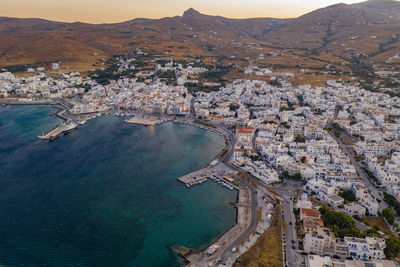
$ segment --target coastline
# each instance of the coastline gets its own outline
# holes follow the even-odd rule
[[[224,130],[217,127],[212,127],[208,126],[186,117],[180,117],[173,115],[160,115],[144,114],[137,112],[133,112],[127,116],[141,116],[151,118],[152,121],[158,121],[153,125],[149,125],[146,120],[142,121],[135,121],[134,124],[138,124],[146,126],[153,126],[168,122],[186,125],[199,128],[208,131],[212,132],[224,137],[225,142],[225,146],[218,155],[217,155],[203,168],[194,172],[200,172],[222,167],[226,170],[230,170],[231,174],[238,171],[223,162],[229,160],[234,147],[230,141],[231,135]],[[53,101],[29,102],[0,102],[0,105],[51,105],[59,110],[49,115],[56,116],[62,119],[64,122],[61,126],[57,126],[46,135],[38,136],[41,139],[53,140],[62,134],[74,130],[78,125],[82,125],[90,119],[94,118],[103,114],[110,114],[116,116],[122,116],[115,112],[97,112],[82,114],[74,114],[70,112],[70,107],[60,101],[51,100]],[[221,250],[217,250],[220,255],[222,251],[222,244],[231,241],[233,237],[237,237],[245,231],[248,224],[245,220],[244,207],[242,206],[245,201],[244,196],[246,195],[244,190],[233,185],[237,192],[235,205],[236,213],[235,224],[219,236],[214,238],[203,250],[199,251],[189,249],[189,253],[185,255],[178,253],[179,256],[184,259],[186,266],[199,266],[194,263],[199,260],[199,258],[203,259],[206,252],[212,246],[217,243],[221,245]],[[63,131],[62,127],[71,122],[74,123],[73,127],[67,131]],[[52,133],[53,131],[58,131],[54,136]],[[125,123],[129,123],[127,119]],[[247,187],[247,194],[249,194]],[[249,197],[247,196],[248,202]]]

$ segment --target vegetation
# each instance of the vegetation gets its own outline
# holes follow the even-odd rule
[[[297,135],[295,139],[295,142],[300,143],[305,143],[305,137],[301,136],[302,135]]]
[[[385,91],[384,92],[384,93],[391,96],[392,97],[400,97],[400,92],[396,92],[387,90]]]
[[[386,234],[390,234],[392,233],[389,226],[386,222],[382,217],[364,217],[362,220],[362,222],[371,227],[376,227],[380,230],[377,231],[381,231]]]
[[[200,85],[198,85],[191,83],[185,83],[184,85],[188,90],[191,94],[198,92],[206,92],[206,93],[215,91],[219,91],[219,87],[217,86],[212,87]]]
[[[400,215],[400,204],[395,197],[385,192],[384,193],[384,200],[396,211],[397,215]]]
[[[159,78],[166,79],[171,79],[175,80],[176,79],[176,75],[174,71],[172,70],[168,70],[163,72],[162,71],[158,71],[156,74]]]
[[[203,81],[214,82],[221,83],[223,83],[227,80],[223,77],[231,71],[233,67],[231,66],[227,66],[219,65],[212,71],[210,71],[199,74],[199,79]]]
[[[29,67],[30,67],[32,66],[24,65],[13,65],[4,67],[6,70],[12,73],[21,72],[26,72]],[[3,68],[3,67],[0,67],[0,69]]]
[[[275,79],[276,80],[271,80],[269,83],[270,85],[278,87],[281,87],[282,85],[279,81]]]
[[[384,251],[384,252],[387,258],[392,259],[400,256],[400,240],[392,236],[387,239],[386,242],[386,247]]]
[[[287,129],[290,129],[292,127],[286,122],[282,122],[280,125]]]
[[[382,215],[387,221],[390,225],[393,225],[395,218],[395,213],[392,209],[388,208],[385,208],[384,210],[383,208]]]
[[[283,171],[280,177],[281,180],[285,179],[289,179],[299,181],[303,180],[302,179],[302,177],[300,173],[297,173],[293,175],[288,175],[290,174],[286,171]]]
[[[261,158],[257,155],[253,156],[250,156],[250,159],[253,161],[261,161]]]
[[[372,172],[365,168],[364,169],[364,170],[367,174],[371,180],[373,180],[376,184],[380,185],[381,183]]]
[[[98,69],[91,73],[91,75],[90,75],[92,79],[96,80],[97,83],[103,85],[109,85],[111,80],[117,80],[121,77],[120,76],[117,72],[119,67],[118,66],[116,57],[111,57],[107,62],[108,67],[104,70]]]
[[[346,200],[350,202],[352,202],[356,201],[356,195],[350,190],[343,190],[339,192],[339,196]]]
[[[232,102],[229,106],[229,107],[231,111],[235,111],[236,112],[239,108],[240,106],[236,104],[232,104]]]
[[[356,76],[357,76],[363,79],[370,80],[374,78],[375,76],[375,72],[373,66],[367,63],[363,62],[360,58],[356,57],[353,57],[350,64],[348,65],[352,71],[353,75]]]
[[[330,228],[333,233],[338,237],[342,238],[345,236],[360,236],[360,231],[356,226],[354,219],[347,215],[343,213],[334,211],[326,208],[325,207],[321,207],[319,211],[323,215],[322,218],[324,222],[325,225]]]

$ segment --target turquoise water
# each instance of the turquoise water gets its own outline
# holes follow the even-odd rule
[[[125,124],[122,118],[109,115],[94,119],[71,133],[51,142],[39,140],[35,137],[60,122],[57,118],[46,116],[56,110],[48,106],[0,106],[0,264],[16,266],[180,266],[180,260],[170,251],[169,246],[177,243],[187,247],[201,249],[227,230],[235,223],[236,210],[228,203],[236,199],[236,193],[211,182],[188,189],[175,178],[203,167],[223,149],[224,141],[221,136],[193,127],[169,123],[154,127],[147,127]]]

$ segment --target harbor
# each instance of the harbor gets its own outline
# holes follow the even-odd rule
[[[154,136],[148,135],[149,127],[129,127],[124,120],[111,114],[100,117],[66,136],[61,135],[55,142],[36,140],[37,136],[63,122],[47,115],[57,111],[49,106],[33,107],[27,105],[18,107],[6,107],[1,115],[5,125],[11,125],[14,136],[9,135],[7,131],[1,131],[2,141],[13,151],[3,149],[1,158],[9,168],[2,168],[4,184],[8,186],[6,202],[8,209],[4,216],[19,214],[23,216],[18,225],[9,220],[4,220],[7,230],[14,235],[2,235],[7,242],[16,236],[21,241],[17,245],[29,250],[39,248],[43,240],[47,240],[52,253],[48,253],[47,245],[40,252],[40,262],[56,262],[62,265],[76,265],[83,260],[93,266],[103,265],[112,266],[127,259],[134,266],[175,266],[179,259],[170,252],[169,246],[176,243],[185,244],[195,247],[202,247],[228,230],[236,222],[236,209],[230,204],[237,199],[237,192],[224,189],[216,184],[209,182],[195,188],[196,194],[175,180],[180,175],[163,171],[170,168],[199,169],[207,165],[224,147],[223,139],[216,135],[189,127],[161,127],[157,129],[159,135]],[[94,250],[76,245],[75,240],[81,239],[100,244],[101,248]],[[30,136],[26,136],[26,129],[14,123],[20,116],[24,117],[30,128],[35,127]],[[73,231],[74,225],[82,225],[87,230],[94,224],[98,225],[94,231]],[[65,218],[65,208],[71,212],[71,224],[60,224]],[[47,218],[43,223],[37,224],[34,217],[30,216],[33,210],[39,217]],[[23,236],[38,236],[33,243],[25,244]],[[15,181],[33,186],[19,186],[17,197],[15,193]],[[181,137],[194,132],[197,139],[188,140]],[[32,194],[42,196],[32,203],[26,200],[31,198]],[[80,205],[88,201],[87,196],[96,196],[91,201],[92,205]],[[132,252],[135,248],[139,251],[138,258],[132,259]],[[61,243],[72,250],[59,249],[60,240],[65,240]],[[210,142],[210,147],[206,152],[202,146],[206,142]],[[159,155],[171,155],[168,161],[161,159]],[[86,215],[94,211],[94,216],[87,222]],[[35,115],[32,108],[41,110],[40,117]],[[48,205],[57,207],[57,213],[52,209]],[[135,160],[148,157],[149,161]],[[192,229],[201,226],[195,234]],[[11,254],[13,250],[11,246],[7,252]],[[69,252],[73,255],[66,260]],[[16,113],[16,109],[26,110]],[[33,224],[41,228],[31,228]],[[29,262],[22,266],[33,265]],[[120,173],[115,170],[126,170]]]

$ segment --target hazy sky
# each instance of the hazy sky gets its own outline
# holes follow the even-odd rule
[[[110,22],[120,22],[140,17],[151,18],[158,18],[170,16],[181,15],[185,9],[192,7],[201,12],[212,15],[221,15],[227,17],[237,18],[260,17],[296,17],[318,8],[342,2],[350,4],[360,2],[360,0],[294,0],[183,0],[0,0],[0,16],[17,17],[34,17],[69,22],[78,21],[95,23]]]

